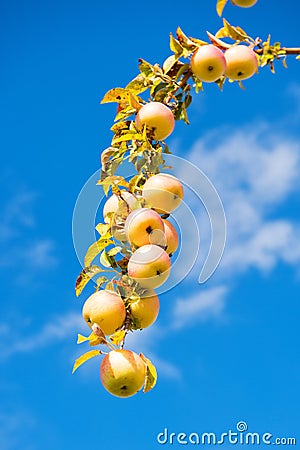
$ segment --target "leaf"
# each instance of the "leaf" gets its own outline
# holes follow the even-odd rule
[[[178,57],[183,54],[183,48],[177,39],[175,39],[171,32],[170,35],[170,47],[171,51],[173,51],[177,57]]]
[[[93,266],[86,267],[82,270],[76,281],[75,290],[76,296],[78,297],[81,293],[83,289],[86,285],[93,277],[95,275],[104,271],[102,268],[96,265],[91,265]]]
[[[217,0],[216,8],[217,14],[218,14],[220,18],[221,17],[223,12],[224,8],[225,7],[228,0]]]
[[[84,363],[93,357],[101,355],[103,353],[99,350],[90,350],[82,355],[77,359],[76,360],[73,367],[72,374]]]
[[[140,133],[126,133],[126,134],[119,137],[113,138],[112,143],[112,144],[116,144],[121,142],[125,142],[129,141],[136,140],[140,141],[143,140],[143,135]]]
[[[142,74],[138,74],[131,82],[127,84],[126,89],[131,91],[134,94],[139,94],[147,90],[148,88],[148,83],[144,76]]]
[[[109,231],[110,229],[110,225],[108,224],[98,223],[100,224],[97,224],[95,228],[98,233],[102,236],[106,235]]]
[[[112,244],[114,244],[114,241],[110,239],[104,239],[102,236],[101,238],[92,244],[88,249],[84,259],[84,266],[86,267],[90,266],[90,265],[94,259],[103,249]]]
[[[232,45],[225,42],[219,39],[215,36],[209,32],[208,31],[206,32],[210,40],[214,45],[223,50],[230,48]]]
[[[117,102],[121,105],[130,106],[135,109],[139,109],[141,105],[139,104],[138,97],[134,94],[128,89],[124,88],[113,88],[107,92],[101,101],[101,104],[113,102]]]
[[[108,279],[104,276],[100,276],[102,277],[98,277],[96,281],[97,287],[100,288],[107,280]]]
[[[181,46],[185,49],[184,56],[187,57],[191,52],[195,51],[196,47],[195,43],[188,37],[185,34],[179,26],[176,31],[176,34],[179,42]]]
[[[164,73],[168,73],[169,70],[177,63],[177,59],[175,55],[173,54],[174,55],[170,55],[164,62],[162,68],[163,66],[163,69]]]
[[[140,58],[139,61],[139,69],[142,74],[147,78],[154,74],[155,70],[154,71],[154,66],[149,63],[146,61]]]
[[[135,114],[136,110],[130,106],[129,106],[125,108],[124,108],[119,111],[115,117],[114,121],[116,122],[120,120],[124,120],[128,118],[134,114]]]
[[[227,32],[227,36],[233,39],[233,40],[242,41],[246,41],[244,40],[248,37],[246,32],[241,28],[239,27],[235,27],[229,24],[229,23],[224,17],[223,19],[223,24],[224,28]]]
[[[125,330],[119,330],[121,331],[116,331],[113,335],[109,336],[111,337],[109,338],[112,343],[117,346],[121,343],[124,338],[126,334]]]
[[[157,380],[157,372],[155,367],[152,362],[141,353],[140,352],[140,356],[145,363],[147,367],[145,383],[143,392],[145,393],[149,391],[154,388],[155,385]]]
[[[122,251],[122,247],[121,246],[117,246],[113,248],[108,251],[107,254],[109,256],[114,256],[116,255]]]
[[[129,187],[129,183],[121,176],[115,176],[117,175],[113,176],[108,176],[103,180],[98,181],[97,184],[102,186],[105,193],[107,195],[109,190],[112,184],[113,185],[114,184],[118,186]]]
[[[98,345],[102,343],[105,343],[106,341],[105,337],[101,336],[97,336],[93,331],[88,337],[86,337],[80,334],[78,334],[77,344],[80,344],[84,342],[89,341],[89,345],[92,346]]]

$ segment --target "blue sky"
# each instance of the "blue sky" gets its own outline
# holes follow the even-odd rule
[[[245,83],[246,91],[228,83],[221,94],[215,85],[208,85],[190,107],[191,126],[178,123],[168,142],[173,152],[199,166],[215,185],[224,204],[228,225],[227,245],[220,265],[214,276],[204,285],[198,285],[198,275],[209,246],[208,220],[199,201],[187,193],[186,200],[198,221],[202,245],[196,266],[181,284],[161,297],[161,313],[156,324],[143,333],[134,335],[128,345],[149,355],[157,363],[159,378],[156,388],[150,393],[125,400],[113,398],[104,391],[99,380],[99,361],[91,361],[71,376],[72,361],[84,350],[76,346],[76,332],[88,332],[80,316],[82,302],[91,290],[76,300],[73,288],[80,267],[73,248],[71,226],[74,205],[82,186],[98,168],[100,151],[110,144],[114,106],[100,106],[98,101],[109,88],[125,85],[136,74],[138,57],[160,63],[169,55],[168,36],[179,24],[188,35],[205,38],[205,29],[214,32],[222,25],[215,13],[214,0],[184,4],[178,1],[152,2],[148,4],[121,2],[108,3],[55,1],[49,3],[12,1],[1,4],[1,101],[1,191],[0,256],[1,278],[0,353],[0,450],[62,450],[68,447],[78,450],[94,447],[112,450],[118,447],[126,450],[157,449],[156,435],[166,427],[173,432],[225,432],[241,420],[247,421],[250,431],[269,432],[278,437],[296,436],[299,442],[299,313],[300,223],[299,219],[300,167],[300,104],[299,62],[289,58],[287,71],[277,64],[275,77],[267,68]],[[298,32],[299,3],[294,1],[260,0],[254,8],[247,10],[226,6],[225,16],[231,23],[242,26],[252,35],[266,38],[269,33],[287,46],[299,45]]]

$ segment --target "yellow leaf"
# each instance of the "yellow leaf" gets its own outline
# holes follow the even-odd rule
[[[145,382],[144,389],[144,393],[148,392],[149,391],[154,388],[155,385],[157,380],[157,372],[155,367],[152,362],[141,353],[140,352],[140,356],[145,363],[147,367],[146,377]]]
[[[100,267],[96,265],[91,265],[93,266],[86,267],[82,270],[76,281],[75,290],[76,296],[79,296],[86,285],[92,278],[95,275],[101,272],[105,271]]]
[[[89,340],[89,337],[86,337],[80,334],[78,334],[77,344],[80,344]]]
[[[106,342],[105,337],[103,339],[103,336],[97,336],[93,331],[88,337],[78,334],[77,344],[80,344],[84,342],[89,341],[89,345],[93,346],[101,344]]]
[[[109,338],[112,343],[117,346],[121,343],[124,338],[126,333],[125,330],[121,330],[114,333],[114,334],[109,337],[111,338]]]
[[[224,8],[225,7],[228,0],[217,0],[216,9],[217,11],[217,13],[221,18]]]
[[[142,74],[138,74],[126,87],[126,89],[131,91],[132,93],[137,94],[141,93],[148,89],[148,83],[144,76]]]
[[[229,24],[229,22],[225,19],[223,17],[223,23],[224,27],[227,31],[227,36],[233,39],[234,40],[240,41],[244,41],[247,37],[247,33],[241,28],[239,27],[235,27]]]
[[[134,140],[139,140],[139,141],[143,140],[143,135],[139,133],[128,133],[126,134],[121,136],[113,139],[112,142],[113,145],[118,143],[123,142]]]
[[[231,44],[226,43],[223,41],[219,39],[215,36],[209,32],[208,31],[206,32],[210,40],[214,45],[223,50],[227,49],[231,47]]]
[[[84,259],[84,266],[86,267],[90,266],[90,265],[96,256],[105,248],[109,245],[114,244],[114,241],[110,239],[104,239],[102,236],[101,238],[92,244],[91,245],[88,249]]]
[[[102,236],[103,236],[108,233],[108,232],[110,229],[110,225],[108,224],[99,223],[95,228],[98,233]]]
[[[172,33],[170,33],[170,47],[171,51],[173,51],[178,58],[183,52],[183,48],[179,42],[178,40],[173,37]]]
[[[93,350],[89,351],[84,354],[77,359],[76,360],[73,367],[72,373],[73,373],[84,363],[88,360],[94,357],[102,354],[103,353],[99,350]]]
[[[136,99],[137,101],[137,97],[128,89],[122,88],[113,88],[106,93],[101,101],[102,104],[106,103],[115,102],[125,105],[130,105],[130,101],[132,97]]]

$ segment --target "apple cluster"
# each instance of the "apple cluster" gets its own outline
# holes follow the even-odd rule
[[[107,342],[107,337],[123,331],[132,331],[146,328],[154,323],[159,313],[160,303],[155,289],[162,285],[170,275],[171,259],[179,244],[179,237],[175,227],[169,219],[170,214],[180,205],[184,194],[183,186],[179,179],[167,173],[148,174],[144,183],[139,188],[139,194],[123,189],[111,194],[106,201],[103,208],[103,220],[108,225],[111,235],[120,245],[128,248],[126,268],[122,269],[126,274],[128,285],[134,286],[134,291],[116,291],[109,288],[98,290],[85,301],[82,310],[83,317],[91,330]],[[100,377],[105,390],[118,397],[128,397],[139,391],[145,383],[147,364],[139,355],[132,351],[123,349],[124,340],[122,340],[120,348],[114,348],[103,358],[100,368]],[[141,107],[136,115],[135,122],[138,129],[142,129],[146,126],[147,132],[154,140],[162,140],[171,134],[174,128],[174,116],[167,106],[158,102],[150,102]],[[102,252],[100,259],[101,265],[110,265]]]
[[[224,52],[214,44],[205,44],[207,45],[200,46],[197,51],[193,53],[191,60],[191,69],[194,75],[203,82],[214,82],[225,76],[232,80],[241,81],[251,77],[258,71],[258,60],[256,54],[250,46],[241,44],[231,46]]]

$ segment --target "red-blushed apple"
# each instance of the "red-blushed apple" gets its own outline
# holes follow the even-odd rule
[[[149,244],[155,244],[164,246],[166,242],[164,234],[164,224],[159,214],[153,210],[148,208],[140,208],[131,212],[127,218],[125,224],[125,231],[128,241],[133,245],[137,247]]]
[[[158,102],[151,102],[144,105],[138,112],[136,116],[135,122],[138,129],[142,130],[145,124],[151,135],[155,140],[163,140],[167,138],[173,131],[175,124],[175,120],[172,112],[167,106],[162,103]]]
[[[170,274],[171,261],[168,255],[161,247],[151,244],[145,245],[137,249],[130,258],[128,264],[128,275],[136,281],[142,287],[148,289],[153,289],[161,285],[166,281]]]
[[[112,291],[100,290],[91,295],[85,302],[83,306],[82,313],[84,319],[91,329],[95,322],[102,330],[105,335],[109,335],[112,334],[123,325],[126,315],[126,310],[122,298]]]
[[[173,224],[167,220],[163,219],[164,226],[164,230],[166,241],[166,246],[165,251],[169,254],[167,255],[172,256],[175,251],[177,250],[179,243],[179,239],[178,234]]]
[[[160,306],[159,298],[158,297],[154,290],[149,290],[140,297],[140,299],[134,302],[130,303],[130,307],[131,315],[133,320],[133,324],[132,329],[143,329],[148,327],[154,323],[158,315]]]
[[[119,397],[130,397],[137,393],[144,385],[146,376],[146,364],[139,355],[132,351],[123,349],[115,350],[108,353],[103,359],[100,366],[100,377],[103,385],[106,390],[113,395]]]
[[[106,201],[103,208],[103,214],[104,220],[107,224],[108,223],[110,222],[109,213],[117,213],[118,211],[119,205],[119,201],[120,201],[117,195],[113,193]],[[129,212],[132,211],[137,203],[137,200],[134,195],[129,192],[124,190],[125,191],[121,191],[121,195],[124,200],[128,204]]]
[[[234,45],[225,51],[226,67],[225,75],[229,78],[233,80],[241,80],[248,79],[256,73],[258,69],[258,62],[256,54],[249,46],[243,45]]]
[[[256,4],[258,0],[232,0],[233,4],[242,7],[247,8],[251,7]]]
[[[148,205],[159,213],[161,214],[170,213],[176,209],[179,205],[183,199],[184,193],[183,187],[181,183],[177,178],[172,175],[164,173],[160,173],[150,177],[145,183],[143,187],[142,194]]]
[[[200,47],[198,49],[193,55],[191,59],[191,69],[194,74],[202,81],[207,82],[213,82],[217,80],[224,74],[226,66],[226,61],[223,52],[219,48],[212,44],[208,44]]]

